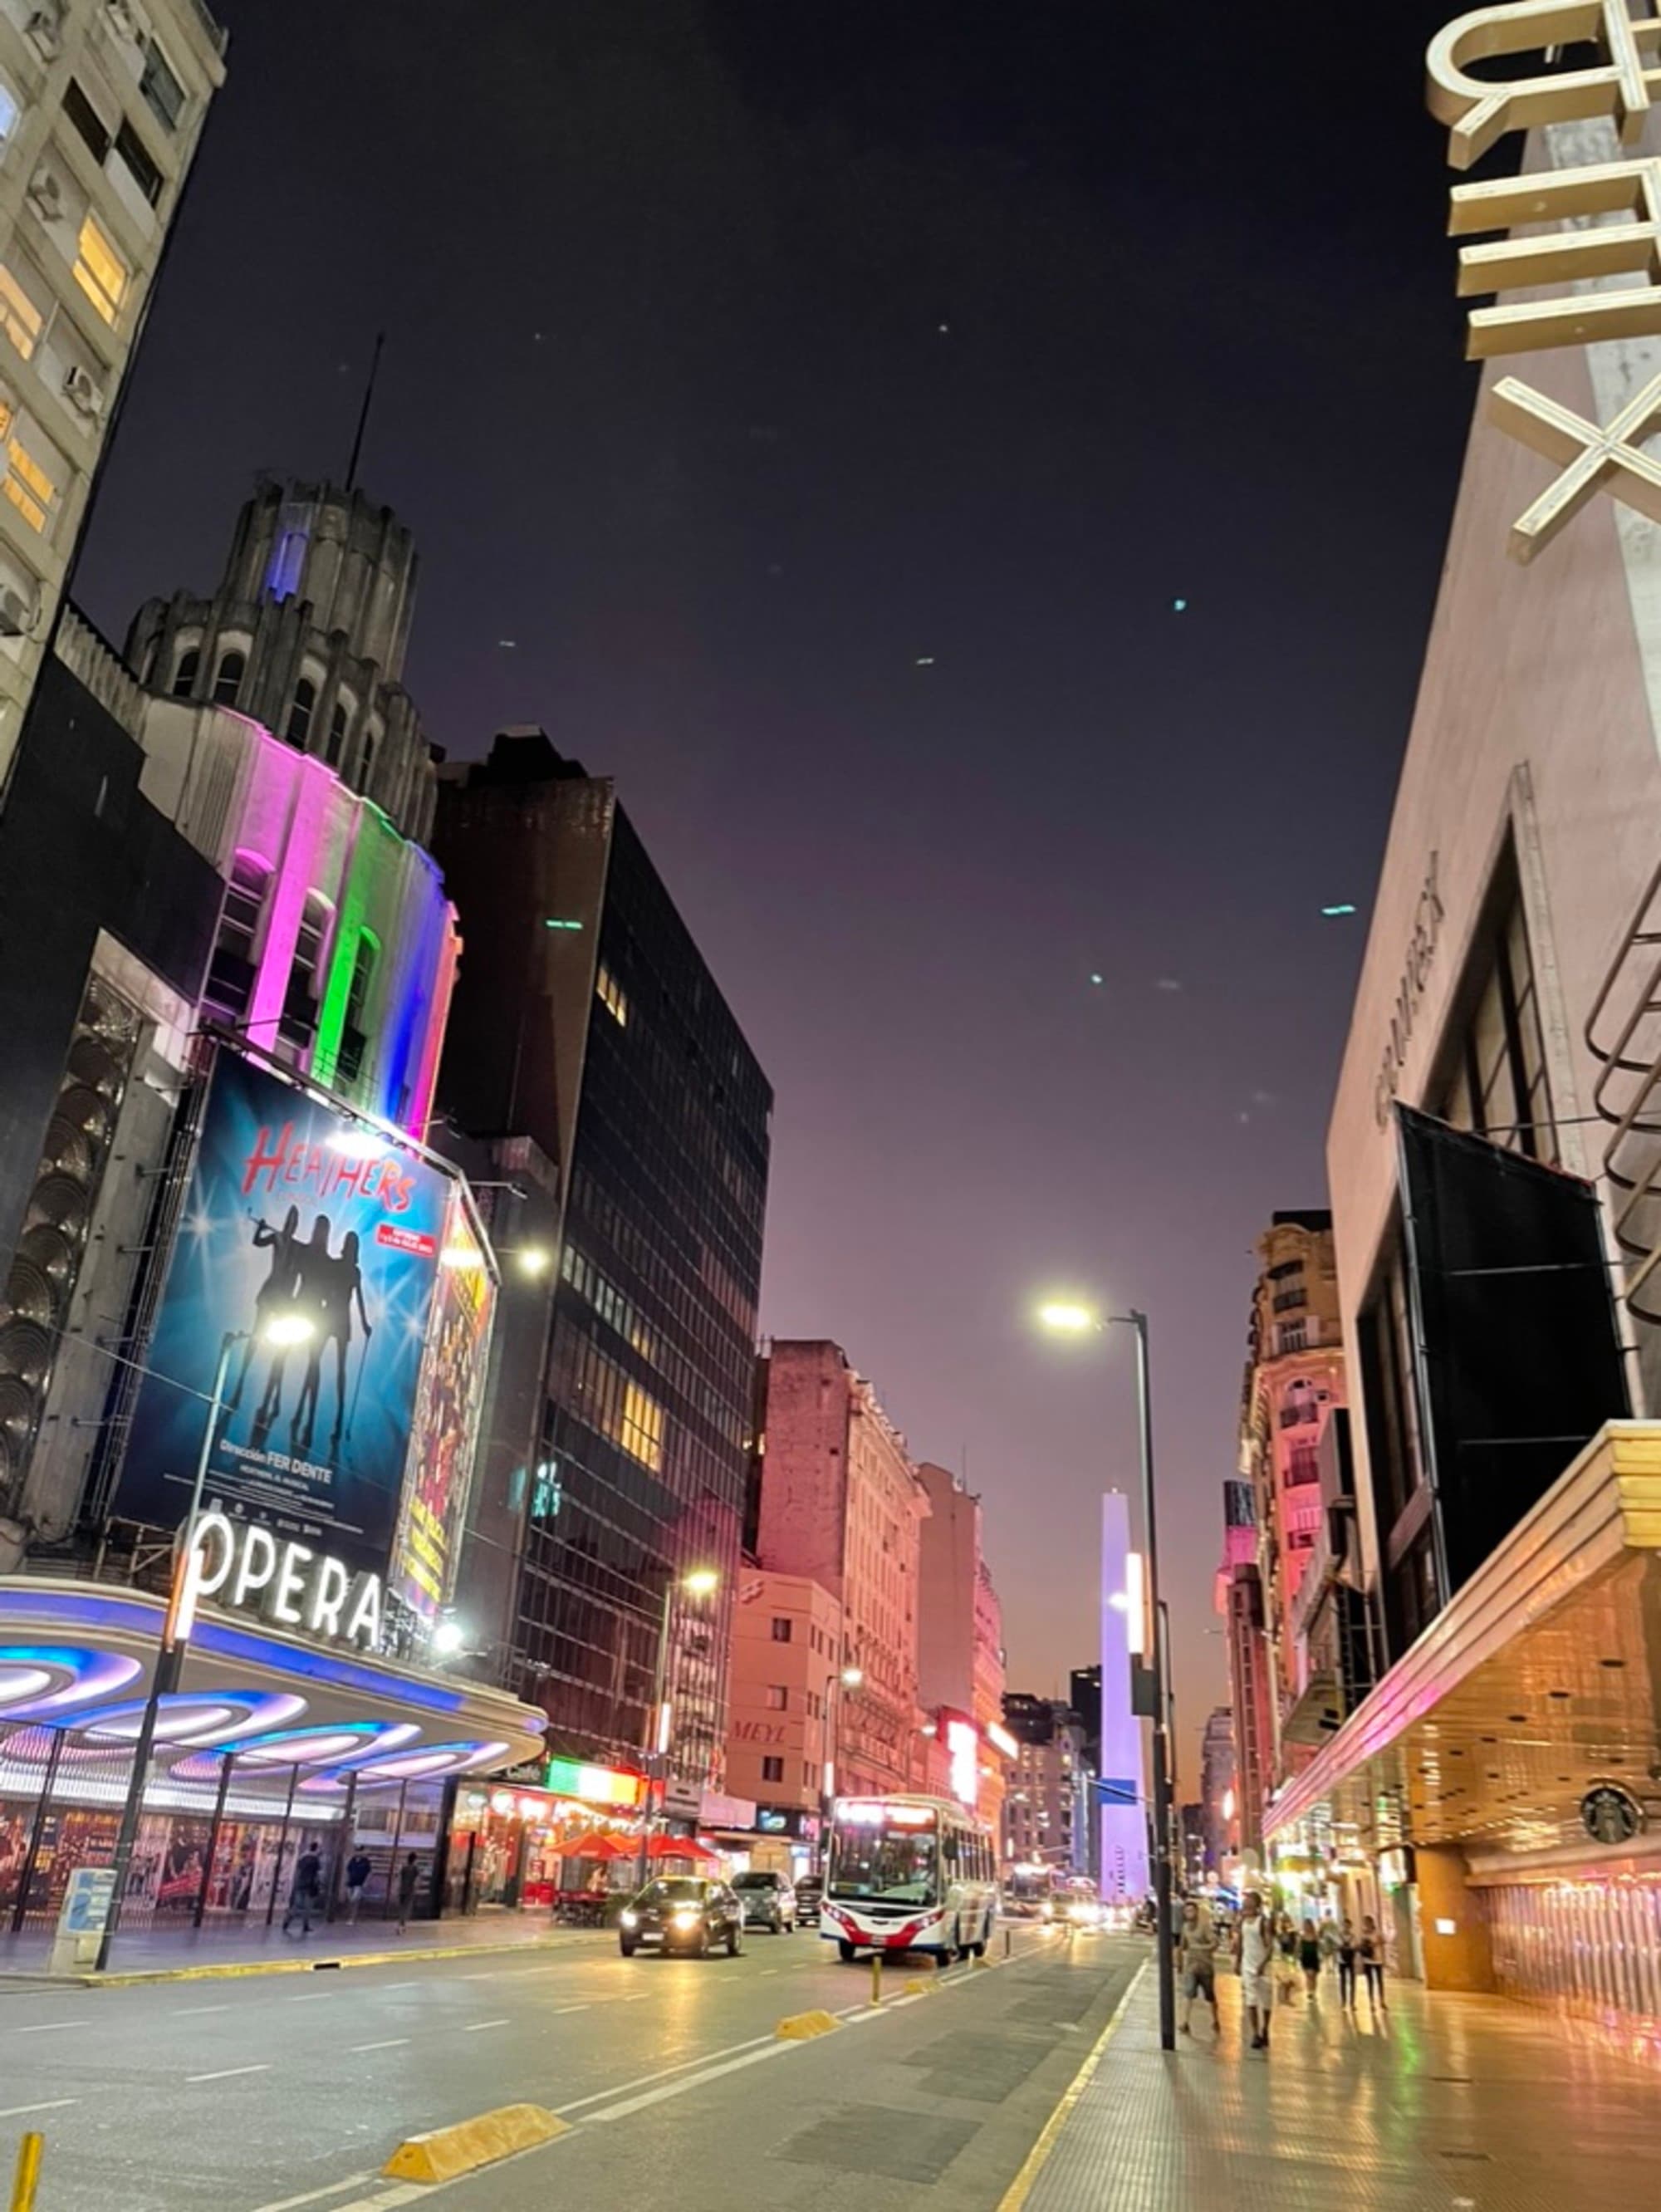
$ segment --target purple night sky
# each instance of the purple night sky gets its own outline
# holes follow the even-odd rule
[[[504,721],[539,721],[595,772],[611,772],[778,1090],[765,1327],[841,1340],[920,1454],[963,1469],[985,1501],[1015,1687],[1052,1692],[1094,1654],[1097,1492],[1136,1480],[1130,1338],[1066,1348],[1034,1340],[1026,1310],[1057,1285],[1149,1310],[1184,1772],[1225,1674],[1209,1605],[1235,1436],[1253,1237],[1273,1208],[1324,1203],[1323,1130],[1468,416],[1438,131],[1421,109],[1422,52],[1448,0],[1409,0],[1358,71],[1341,14],[1307,0],[1263,9],[876,0],[215,0],[232,52],[95,516],[76,595],[116,638],[145,595],[209,585],[254,471],[341,473],[375,329],[390,340],[362,476],[416,531],[425,569],[409,681],[436,740],[466,756]]]

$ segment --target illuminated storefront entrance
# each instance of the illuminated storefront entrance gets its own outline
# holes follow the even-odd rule
[[[591,1896],[601,1901],[636,1865],[645,1781],[637,1772],[557,1758],[518,1768],[506,1776],[458,1781],[452,1789],[441,1880],[444,1910],[461,1913],[488,1908],[548,1910]]]

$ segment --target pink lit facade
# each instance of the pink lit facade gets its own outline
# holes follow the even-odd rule
[[[917,1787],[926,1757],[919,1731],[918,1656],[920,1533],[929,1504],[900,1436],[840,1347],[827,1340],[777,1340],[762,1362],[759,1508],[755,1551],[763,1571],[818,1583],[840,1610],[844,1661],[862,1669],[861,1685],[844,1694],[838,1729],[838,1793],[877,1793]]]
[[[974,1808],[997,1828],[1004,1792],[1004,1759],[987,1732],[1002,1720],[1005,1682],[1001,1607],[984,1555],[981,1502],[948,1469],[924,1462],[916,1469],[930,1507],[921,1528],[918,1620],[918,1691],[924,1712],[939,1731],[944,1712],[970,1719],[978,1735]]]

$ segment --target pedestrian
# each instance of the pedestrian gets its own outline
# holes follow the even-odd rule
[[[1330,1970],[1336,1961],[1339,1942],[1339,1928],[1335,1918],[1329,1913],[1321,1919],[1318,1930],[1318,1945],[1323,1968]]]
[[[1184,1905],[1177,1937],[1178,1964],[1182,1978],[1183,2014],[1181,2033],[1191,2034],[1191,2005],[1197,1997],[1209,2006],[1212,2014],[1214,2038],[1220,2031],[1215,1981],[1218,1935],[1212,1920],[1191,1898]]]
[[[348,1862],[345,1872],[345,1887],[349,1923],[356,1923],[372,1872],[372,1863],[361,1846]]]
[[[1299,1939],[1296,1927],[1288,1914],[1283,1911],[1276,1918],[1274,1933],[1276,1953],[1274,1970],[1282,2003],[1290,2005],[1295,2003],[1298,1979],[1297,1954]]]
[[[1358,1939],[1353,1923],[1346,1917],[1339,1932],[1337,1954],[1337,1958],[1341,2002],[1345,2009],[1354,2010],[1355,2001],[1355,1981]]]
[[[1241,1984],[1242,2001],[1251,2033],[1250,2049],[1268,2051],[1273,2001],[1270,1972],[1273,1952],[1273,1931],[1264,1911],[1261,1896],[1255,1891],[1246,1892],[1234,1933],[1234,1962]]]
[[[1384,1990],[1385,1959],[1383,1941],[1373,1917],[1368,1915],[1363,1920],[1358,1952],[1371,2008],[1373,2012],[1389,2009]]]
[[[296,1919],[300,1920],[301,1936],[309,1936],[312,1913],[320,1908],[322,1862],[315,1840],[308,1840],[296,1865],[288,1907],[282,1925],[286,1936]]]
[[[1318,2000],[1321,1957],[1320,1943],[1315,1923],[1306,1918],[1302,1922],[1298,1941],[1298,1962],[1303,1974],[1306,1995],[1312,2007]]]
[[[413,1908],[419,1880],[419,1869],[415,1854],[411,1850],[397,1871],[397,1893],[398,1911],[397,1932],[405,1932]]]

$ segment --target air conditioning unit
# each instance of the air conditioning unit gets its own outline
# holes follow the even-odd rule
[[[36,611],[33,603],[21,592],[10,585],[0,584],[0,637],[21,637],[29,635],[34,624]]]
[[[51,222],[59,219],[64,212],[64,192],[61,180],[54,172],[44,167],[36,173],[28,187],[26,198],[43,221]]]
[[[46,0],[46,4],[35,7],[26,21],[24,32],[45,59],[54,59],[61,51],[64,14],[63,0]]]
[[[64,392],[71,405],[82,415],[94,419],[102,415],[106,402],[102,388],[83,368],[74,366],[68,370],[64,380]]]

